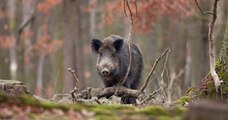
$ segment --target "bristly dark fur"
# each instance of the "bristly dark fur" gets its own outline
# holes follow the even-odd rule
[[[116,86],[119,82],[125,75],[126,74],[129,62],[129,58],[128,45],[124,40],[122,37],[116,35],[112,35],[101,41],[97,40],[97,39],[92,41],[91,47],[94,52],[98,54],[97,68],[98,72],[103,80],[104,83],[106,87]],[[137,89],[140,82],[143,66],[143,57],[137,46],[135,44],[131,44],[132,51],[131,49],[132,57],[132,63],[130,71],[128,77],[123,85],[128,88],[135,89]],[[127,103],[127,104],[137,102],[134,100],[136,99],[129,96],[122,96],[122,98],[121,99],[123,103]],[[101,75],[101,71],[105,66],[109,71],[110,69],[110,76],[103,76]],[[103,59],[108,59],[109,63],[103,64]]]

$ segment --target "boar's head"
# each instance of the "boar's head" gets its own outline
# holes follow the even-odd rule
[[[122,48],[124,42],[123,38],[121,38],[117,36],[112,36],[107,38],[102,41],[101,41],[98,39],[93,39],[91,43],[91,45],[92,51],[98,55],[97,60],[97,65],[96,65],[98,72],[101,76],[103,78],[107,80],[110,80],[119,73],[119,52],[121,52],[121,48]]]

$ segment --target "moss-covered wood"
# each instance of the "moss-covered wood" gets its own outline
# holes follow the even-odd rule
[[[226,29],[223,42],[216,65],[216,71],[220,79],[221,80],[223,81],[222,86],[222,94],[224,99],[228,99],[228,21],[227,24]],[[215,89],[212,77],[211,77],[210,73],[208,74],[207,74],[205,78],[201,81],[201,84],[197,91],[197,96],[203,97],[207,97],[214,98],[215,96]]]
[[[17,80],[1,80],[0,78],[0,93],[11,95],[17,95],[28,94],[28,90],[27,92],[25,85],[24,87],[23,83]]]

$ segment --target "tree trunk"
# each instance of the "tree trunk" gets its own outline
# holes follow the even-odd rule
[[[37,84],[36,91],[36,95],[40,95],[39,96],[43,93],[44,84],[43,86],[43,74],[44,68],[43,70],[44,66],[45,58],[45,54],[42,54],[42,52],[39,56],[37,67],[37,81],[35,82],[37,82],[36,86]]]
[[[90,13],[90,20],[89,18],[90,22],[90,30],[89,28],[90,32],[90,36],[93,36],[91,37],[95,36],[96,30],[96,15],[97,9],[94,7]],[[89,3],[90,6],[96,5],[97,4],[97,0],[90,0]]]
[[[30,86],[29,83],[33,78],[34,73],[33,75],[34,70],[33,69],[33,65],[31,60],[33,55],[32,50],[33,49],[32,42],[32,37],[31,35],[33,31],[32,30],[32,22],[30,22],[24,29],[22,35],[21,41],[23,45],[22,45],[24,48],[24,55],[22,61],[21,59],[22,67],[21,69],[19,64],[19,70],[24,69],[24,77],[21,78],[24,79],[24,83],[29,86]],[[36,1],[34,0],[27,0],[27,3],[25,4],[23,4],[22,13],[22,23],[24,23],[30,19],[31,16],[32,18],[32,10],[33,12],[36,7],[35,4]]]
[[[84,76],[82,60],[83,57],[81,53],[82,53],[82,49],[81,38],[82,38],[81,34],[80,8],[80,0],[64,0],[63,3],[63,7],[64,27],[63,31],[64,33],[63,37],[64,41],[63,45],[64,55],[64,92],[68,92],[73,89],[73,88],[75,85],[75,81],[73,77],[67,70],[69,68],[76,70],[76,73],[80,81],[79,84],[80,89],[83,89],[85,85],[84,84]]]
[[[16,48],[15,33],[16,23],[15,25],[16,21],[16,2],[18,1],[13,0],[9,0],[8,2],[7,0],[8,12],[10,12],[12,16],[13,17],[9,19],[9,28],[10,34],[12,37],[11,36],[12,47],[11,45],[9,53],[10,61],[10,74],[12,79],[16,79],[17,75],[16,72],[17,74],[17,55]]]
[[[9,66],[9,60],[7,59],[8,57],[9,52],[8,49],[4,48],[2,44],[0,44],[0,74],[1,78],[8,79],[10,77]],[[7,31],[4,27],[7,23],[8,19],[5,17],[4,17],[0,19],[0,40],[2,43],[7,35]],[[1,12],[6,13],[7,7],[6,5],[7,1],[3,1],[5,0],[1,1],[0,2],[0,11],[3,11]]]

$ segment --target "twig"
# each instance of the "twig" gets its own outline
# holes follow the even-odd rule
[[[34,18],[34,9],[33,11],[32,9],[31,14],[27,20],[23,21],[18,30],[19,35],[23,30]]]
[[[119,87],[123,85],[128,77],[129,74],[131,69],[132,61],[131,46],[131,41],[132,31],[134,30],[132,30],[135,18],[136,18],[137,14],[137,5],[135,0],[134,3],[136,10],[135,17],[133,14],[128,2],[128,0],[124,0],[123,6],[124,10],[125,17],[128,18],[127,12],[126,11],[126,7],[125,7],[127,4],[127,7],[130,13],[130,18],[128,19],[130,22],[131,23],[130,26],[129,32],[127,40],[128,46],[129,59],[129,63],[128,66],[127,71],[123,79],[121,79],[117,87],[115,94],[116,96],[118,89],[119,91]]]
[[[209,14],[213,15],[215,14],[209,11],[203,11],[199,5],[198,1],[196,0],[195,1],[195,2],[198,8],[201,12],[203,14]]]
[[[68,71],[71,72],[71,73],[76,81],[76,85],[72,91],[71,90],[71,94],[74,101],[75,97],[74,92],[75,94],[78,90],[79,86],[79,80],[75,73],[75,70],[71,69],[73,68],[68,68]]]
[[[99,104],[103,104],[97,99],[99,98],[95,98],[94,101]]]
[[[124,7],[124,14],[127,19],[128,17],[129,22],[133,24],[133,23],[137,16],[137,5],[135,0],[134,1],[135,11],[135,15],[133,15],[133,13],[130,7],[128,0],[124,0],[123,9]],[[128,9],[130,14],[130,18],[129,19],[127,13],[126,9],[126,5]]]
[[[179,78],[184,72],[184,71],[182,68],[176,76],[176,72],[175,74],[174,69],[170,77],[170,83],[168,84],[167,91],[167,103],[170,104],[171,102],[171,98],[172,90],[171,90],[175,79]]]
[[[156,94],[161,90],[161,86],[160,88],[156,90],[150,94],[144,99],[141,101],[139,105],[145,104],[147,102],[154,98],[155,94]]]
[[[219,0],[215,0],[214,3],[213,9],[213,13],[214,13],[211,21],[209,25],[208,39],[209,41],[209,53],[210,65],[210,69],[211,75],[214,81],[216,92],[216,98],[218,98],[222,99],[221,85],[222,81],[221,82],[215,70],[215,50],[214,46],[215,48],[214,34],[213,36],[214,32],[214,28],[215,22],[217,18],[217,5]]]
[[[164,90],[165,84],[164,86],[165,81],[164,83],[164,79],[163,75],[164,77],[164,73],[168,60],[169,56],[169,52],[168,52],[165,58],[165,60],[164,64],[162,68],[161,76],[161,80],[158,81],[159,85],[160,85],[161,91],[163,95],[163,98],[166,98],[166,92]]]
[[[164,58],[164,54],[165,56],[169,51],[170,53],[170,49],[168,47],[163,53],[159,55],[159,56],[154,63],[152,68],[148,76],[144,85],[140,90],[142,93],[144,91],[147,86],[152,75],[158,63],[163,56]]]

